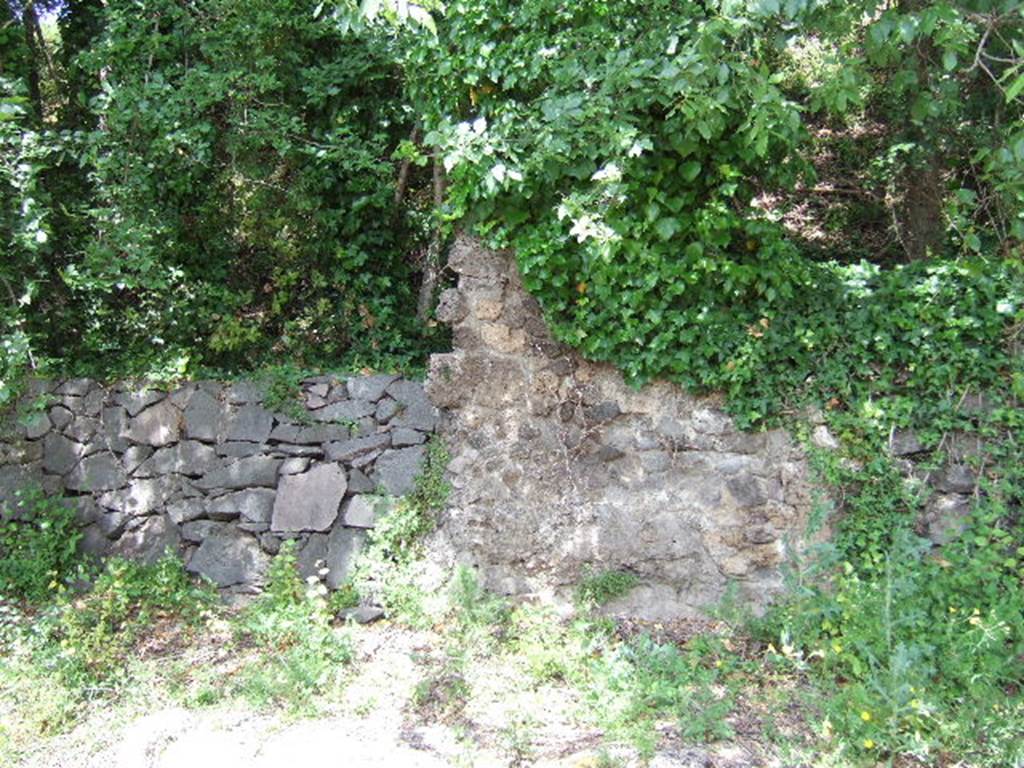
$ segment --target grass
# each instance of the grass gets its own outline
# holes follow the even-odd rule
[[[175,611],[151,612],[144,642],[137,632],[125,663],[98,684],[86,684],[81,677],[53,675],[60,653],[35,619],[8,605],[4,610],[4,655],[0,667],[0,699],[3,709],[0,756],[6,765],[29,764],[55,735],[72,733],[70,744],[103,743],[138,715],[161,707],[273,714],[285,726],[295,717],[346,717],[363,723],[389,717],[446,730],[462,756],[451,755],[451,764],[472,764],[484,754],[510,765],[528,765],[570,744],[586,743],[591,765],[639,765],[667,746],[744,742],[759,744],[757,758],[818,755],[834,750],[814,720],[824,695],[808,685],[798,660],[716,622],[697,635],[667,626],[649,625],[634,633],[587,610],[565,619],[544,606],[512,603],[483,589],[471,570],[458,570],[430,609],[428,626],[398,623],[350,628],[335,620],[318,582],[304,583],[294,570],[294,554],[287,548],[277,559],[267,594],[241,610],[184,600]],[[859,764],[840,752],[836,766]]]

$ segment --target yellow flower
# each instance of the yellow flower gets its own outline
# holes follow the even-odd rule
[[[872,720],[872,715],[869,711],[865,710],[860,712],[860,717],[864,722],[868,722]]]
[[[973,616],[968,619],[970,624],[976,626],[982,623],[982,619],[978,616]]]
[[[875,744],[872,739],[866,739],[863,741],[863,745],[866,749],[870,749],[874,748]]]

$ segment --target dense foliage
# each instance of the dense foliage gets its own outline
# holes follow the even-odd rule
[[[313,366],[377,363],[391,356],[414,360],[430,330],[414,321],[417,261],[427,220],[415,200],[397,200],[395,148],[410,132],[412,119],[400,98],[401,78],[394,58],[394,36],[383,29],[355,35],[315,12],[317,3],[286,0],[245,4],[202,0],[196,2],[106,3],[91,36],[74,35],[77,9],[69,7],[59,22],[57,46],[71,64],[50,85],[59,91],[38,119],[24,83],[4,79],[3,165],[4,205],[0,231],[11,256],[4,264],[6,287],[28,307],[5,318],[9,366],[30,350],[65,367],[89,366],[100,372],[178,375],[204,366],[238,371],[284,356]],[[63,100],[85,105],[86,114],[63,107]]]
[[[664,375],[692,387],[729,390],[741,418],[752,423],[779,412],[798,391],[813,390],[818,401],[848,400],[852,386],[867,379],[873,392],[890,376],[933,377],[988,386],[1008,362],[999,358],[1001,333],[1014,322],[1021,291],[1019,260],[997,258],[1019,246],[1024,222],[1018,188],[1006,180],[1019,166],[1021,111],[981,71],[963,73],[985,27],[964,9],[951,4],[927,4],[908,12],[887,11],[870,23],[859,22],[871,3],[851,4],[840,15],[827,3],[758,3],[753,11],[735,3],[524,3],[504,15],[497,0],[451,5],[438,47],[426,49],[414,70],[448,73],[447,81],[426,78],[420,98],[433,110],[429,137],[445,146],[454,216],[470,216],[499,243],[514,246],[528,286],[540,299],[557,335],[595,359],[612,361],[634,380]],[[819,104],[854,119],[884,116],[891,136],[879,153],[889,160],[889,175],[908,186],[892,204],[897,231],[919,226],[925,204],[903,199],[927,192],[943,206],[925,225],[946,238],[926,244],[907,242],[912,264],[887,271],[870,264],[818,263],[807,258],[764,197],[808,180],[811,168],[800,148],[807,134],[805,115]],[[908,179],[942,162],[941,190]],[[1019,11],[997,25],[1009,37],[1022,31]],[[911,86],[905,68],[915,61],[929,81]],[[797,34],[797,23],[815,29],[828,21],[830,37]],[[918,45],[935,46],[935,62],[913,58]],[[836,83],[836,57],[854,66]],[[952,121],[961,135],[943,136]],[[992,55],[1012,55],[998,46]]]

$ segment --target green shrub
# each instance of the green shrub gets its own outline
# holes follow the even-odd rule
[[[78,559],[77,544],[81,536],[74,509],[62,499],[48,496],[37,488],[28,488],[19,492],[16,510],[8,510],[6,519],[0,519],[0,591],[35,602],[39,602],[63,589],[66,580],[73,572]]]
[[[1024,730],[1024,704],[1019,693],[1024,682],[1024,531],[1017,515],[1007,514],[1005,492],[1016,506],[1024,487],[1004,477],[1004,489],[993,487],[976,504],[961,534],[938,553],[912,532],[916,509],[907,509],[904,491],[872,481],[871,470],[862,470],[860,492],[839,527],[835,542],[807,562],[789,597],[771,610],[759,626],[765,640],[781,645],[789,662],[797,660],[828,693],[825,708],[827,728],[845,749],[867,760],[908,754],[926,761],[945,751],[977,765],[996,766],[1017,764],[1023,757],[1017,735]]]
[[[301,381],[307,373],[294,364],[285,363],[263,368],[256,377],[267,387],[263,405],[268,409],[274,412],[283,414],[297,423],[303,424],[311,421],[309,414],[302,396]]]
[[[575,596],[578,604],[585,607],[594,607],[604,605],[629,593],[640,582],[636,575],[625,571],[608,570],[600,572],[587,571],[577,587]]]
[[[132,650],[159,617],[167,618],[175,622],[193,623],[216,597],[208,587],[194,585],[178,556],[168,553],[151,566],[117,558],[109,559],[88,592],[76,597],[71,597],[59,607],[51,619],[50,634],[60,645],[58,669],[72,685],[114,685],[130,659]]]
[[[418,583],[422,538],[434,530],[437,514],[446,503],[450,487],[445,477],[449,455],[442,441],[435,437],[427,446],[425,458],[412,493],[396,500],[387,513],[379,518],[357,563],[353,581],[361,595],[370,596],[391,615],[415,626],[426,626],[430,620],[427,603],[438,595],[426,595]]]
[[[319,698],[328,698],[338,692],[344,684],[353,652],[345,631],[332,626],[333,612],[328,603],[326,586],[315,576],[304,582],[299,574],[294,541],[286,541],[273,559],[265,592],[244,611],[238,620],[237,629],[242,644],[260,649],[260,653],[245,664],[235,682],[235,689],[248,700],[259,706],[282,706],[294,713],[315,711]]]

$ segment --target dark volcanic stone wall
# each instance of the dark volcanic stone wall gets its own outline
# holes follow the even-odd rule
[[[429,436],[437,428],[438,411],[427,399],[420,383],[388,375],[349,378],[319,377],[302,382],[302,404],[287,415],[266,408],[264,387],[254,382],[193,382],[173,391],[129,386],[106,387],[85,378],[56,382],[34,381],[21,404],[21,415],[7,414],[0,437],[0,511],[8,516],[26,515],[18,491],[29,484],[40,484],[48,493],[65,495],[77,508],[83,531],[82,548],[98,556],[119,555],[151,562],[170,549],[182,555],[190,571],[206,576],[222,588],[244,591],[262,585],[270,559],[285,539],[297,539],[301,569],[309,575],[321,560],[330,570],[327,579],[332,587],[342,582],[368,531],[392,498],[412,491]]]

